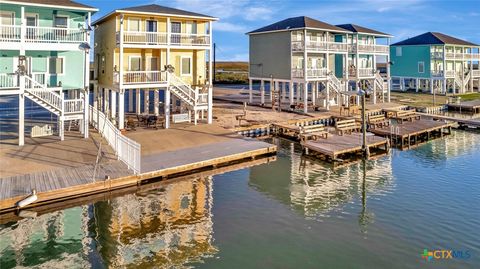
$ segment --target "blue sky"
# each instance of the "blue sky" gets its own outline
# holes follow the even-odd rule
[[[217,60],[248,61],[248,37],[244,33],[289,17],[300,16],[304,15],[333,24],[352,23],[395,35],[391,42],[396,42],[429,31],[441,32],[476,43],[480,43],[480,0],[453,1],[437,0],[357,0],[353,1],[307,0],[288,1],[284,0],[174,0],[127,0],[76,0],[83,3],[97,7],[101,10],[93,17],[96,19],[115,9],[125,7],[149,4],[153,3],[187,10],[217,17],[221,19],[213,25],[214,33],[214,41],[217,45]]]

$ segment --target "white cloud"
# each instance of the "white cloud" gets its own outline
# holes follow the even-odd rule
[[[214,31],[232,32],[239,33],[244,33],[248,31],[243,25],[239,24],[235,24],[227,22],[223,22],[219,21],[220,22],[215,22],[213,26]]]
[[[246,10],[244,16],[245,19],[250,21],[265,20],[270,20],[274,12],[272,8],[270,8],[258,6],[259,7],[251,7]]]

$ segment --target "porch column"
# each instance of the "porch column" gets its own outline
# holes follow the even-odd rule
[[[307,82],[306,81],[303,85],[304,103],[304,113],[308,113],[308,87],[309,83]]]
[[[330,110],[330,83],[328,79],[326,82],[326,109],[329,110]]]
[[[160,90],[156,89],[154,91],[154,112],[155,116],[158,116],[159,114],[159,91]]]
[[[110,106],[111,114],[111,118],[112,120],[116,120],[116,109],[117,111],[116,102],[116,98],[117,92],[113,90],[112,89],[111,96],[111,108]]]
[[[301,83],[297,83],[296,88],[296,103],[299,103],[301,100],[301,85],[300,87]]]
[[[128,97],[129,101],[128,106],[128,112],[133,112],[133,89],[129,89],[128,92]]]
[[[282,85],[281,88],[281,101],[284,102],[286,101],[286,82],[284,81],[280,84]]]
[[[434,85],[432,77],[429,81],[429,83],[430,93],[433,94],[434,92],[434,87],[433,83]]]
[[[88,138],[89,136],[89,98],[90,100],[89,95],[90,95],[88,86],[86,87],[84,91],[84,108],[83,125],[84,130],[83,135],[84,133],[84,138]]]
[[[469,75],[470,73],[469,86],[469,91],[472,92],[473,92],[473,83],[474,85],[473,80],[474,80],[473,77],[473,73],[472,75],[473,69],[473,50],[472,48],[470,49],[471,55],[470,66],[470,70]]]
[[[265,103],[265,89],[264,80],[261,80],[260,90],[261,94],[261,105],[264,105]]]
[[[419,80],[420,82],[419,78],[416,78],[415,81],[415,89],[418,94],[419,86]]]
[[[293,105],[294,103],[294,84],[291,80],[289,83],[289,101],[290,105]]]
[[[315,106],[316,102],[316,93],[318,86],[318,82],[316,81],[314,82],[312,82],[312,90],[311,95],[312,105]]]
[[[377,102],[377,90],[376,79],[372,80],[373,82],[373,104],[376,104]]]
[[[209,23],[210,47],[209,54],[209,76],[208,99],[207,124],[212,124],[213,120],[213,77],[214,73],[213,66],[213,28],[213,24],[211,20]]]
[[[136,111],[135,111],[137,115],[140,114],[141,114],[141,94],[140,96],[141,91],[139,89],[135,89],[136,96],[135,100],[136,104]]]
[[[149,114],[149,89],[145,89],[147,90],[144,90],[144,113]]]
[[[167,130],[170,126],[170,90],[168,87],[165,91],[165,100],[164,105],[165,123],[165,127]]]
[[[23,76],[21,76],[20,83],[20,88],[21,92],[19,95],[19,122],[18,129],[19,127],[18,134],[18,145],[23,147],[24,143],[24,133],[25,125],[24,121],[25,117],[25,101],[24,92],[25,82],[23,78]]]
[[[387,102],[390,102],[391,83],[391,81],[390,56],[388,52],[386,56],[387,78]],[[390,46],[390,38],[387,38],[387,45]],[[384,94],[382,91],[382,102],[384,102]]]
[[[98,109],[98,85],[94,84],[93,95],[93,107],[97,109]]]
[[[252,90],[253,92],[252,85],[252,79],[249,79],[249,103],[252,104],[253,100],[253,94]]]
[[[103,95],[103,112],[106,114],[108,114],[108,112],[109,104],[108,106],[109,100],[109,90],[108,88],[104,88]]]
[[[443,94],[446,94],[446,90],[448,89],[446,89],[447,81],[445,77],[442,81],[442,90]]]
[[[121,89],[118,94],[119,94],[118,107],[119,120],[118,121],[118,127],[121,131],[122,130],[124,129],[125,115],[125,90],[123,89]]]

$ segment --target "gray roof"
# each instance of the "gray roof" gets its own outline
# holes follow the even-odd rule
[[[404,40],[393,44],[390,46],[411,45],[442,45],[447,44],[454,45],[475,46],[479,46],[479,45],[447,35],[442,33],[434,32],[426,32],[426,33]]]
[[[75,2],[76,1],[66,0],[6,0],[2,2],[12,2],[12,4],[20,4],[27,5],[31,4],[36,5],[40,4],[41,5],[45,5],[63,7],[88,9],[97,10],[96,8],[83,4]]]
[[[189,16],[198,17],[215,18],[210,16],[193,12],[182,10],[164,6],[162,6],[155,4],[149,4],[151,5],[146,5],[131,7],[118,9],[120,10],[137,12],[158,13],[172,15]]]
[[[247,33],[248,34],[267,32],[274,31],[280,31],[292,29],[312,28],[331,31],[334,32],[349,32],[342,28],[317,20],[304,16],[294,17],[283,20],[255,30]]]
[[[381,32],[368,28],[354,24],[342,24],[340,25],[336,25],[336,26],[355,33],[363,33],[375,35],[388,36],[392,36],[389,34]]]

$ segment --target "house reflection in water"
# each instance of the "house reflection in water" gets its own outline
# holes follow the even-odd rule
[[[393,189],[392,158],[388,155],[375,160],[366,160],[366,173],[365,182],[363,182],[363,167],[362,162],[355,163],[335,169],[330,165],[312,158],[302,156],[300,147],[292,142],[280,139],[276,143],[285,144],[278,147],[284,150],[278,154],[291,155],[291,158],[282,158],[266,166],[252,167],[249,184],[254,188],[290,206],[296,211],[301,212],[305,217],[310,218],[329,215],[332,211],[339,210],[355,197],[362,196],[363,193],[379,195],[384,195]]]
[[[11,268],[17,266],[73,267],[96,267],[101,264],[113,268],[133,266],[141,268],[149,267],[164,268],[178,268],[186,264],[199,261],[216,253],[216,248],[212,246],[213,236],[212,207],[213,203],[212,190],[212,177],[197,179],[179,180],[166,184],[162,184],[160,188],[130,194],[89,205],[66,209],[42,215],[34,219],[23,219],[15,223],[0,226],[0,243],[1,268]]]

